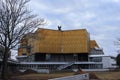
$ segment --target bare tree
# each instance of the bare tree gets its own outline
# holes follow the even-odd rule
[[[116,63],[119,68],[120,68],[120,54],[118,54],[116,58]]]
[[[16,45],[19,43],[20,39],[24,36],[22,35],[29,33],[27,32],[32,32],[35,28],[43,23],[43,20],[39,19],[38,19],[36,15],[32,15],[30,11],[27,9],[26,4],[30,1],[28,0],[0,0],[0,44],[4,46],[4,51],[2,55],[2,60],[3,58],[2,65],[2,79],[6,80],[8,79],[7,75],[8,71],[7,62],[10,54],[10,50],[16,47]]]
[[[118,53],[116,57],[116,63],[119,69],[120,67],[120,38],[117,38],[116,42],[115,40],[114,43],[116,45],[117,49],[117,53]]]

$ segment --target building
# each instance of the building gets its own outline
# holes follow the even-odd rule
[[[41,72],[49,73],[49,71],[58,70],[65,70],[69,69],[74,70],[81,68],[81,69],[91,71],[89,70],[96,71],[101,71],[108,70],[108,68],[113,67],[112,63],[109,63],[109,65],[106,65],[106,60],[109,61],[112,59],[111,56],[104,56],[104,53],[102,48],[100,48],[96,41],[90,39],[90,35],[87,31],[86,29],[70,30],[61,30],[60,26],[59,28],[58,26],[58,30],[47,29],[41,28],[37,29],[34,33],[29,33],[25,35],[24,36],[21,40],[18,50],[18,57],[17,55],[18,62],[14,63],[14,67],[19,70],[23,71],[27,69],[31,69]]]
[[[74,61],[72,60],[76,59],[76,61],[88,61],[88,58],[87,60],[89,54],[104,54],[102,50],[97,50],[100,49],[98,45],[95,40],[90,40],[90,36],[88,32],[84,29],[76,30],[70,30],[66,31],[58,30],[42,29],[40,28],[34,33],[30,33],[24,36],[22,40],[21,41],[20,46],[18,50],[18,55],[19,57],[22,56],[34,55],[37,56],[41,57],[40,60],[37,59],[39,58],[35,58],[35,61],[42,61],[46,61],[46,57],[48,60],[50,57],[50,61]],[[57,58],[58,56],[59,54],[59,58]],[[68,59],[70,60],[67,60]]]

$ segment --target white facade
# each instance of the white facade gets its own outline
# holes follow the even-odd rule
[[[103,69],[116,68],[117,67],[116,64],[115,58],[111,56],[99,55],[89,55],[90,59],[92,57],[93,58],[97,58],[95,59],[100,58],[103,66]]]
[[[105,69],[106,68],[111,68],[112,66],[111,61],[111,57],[109,56],[106,56],[102,57],[103,68]]]

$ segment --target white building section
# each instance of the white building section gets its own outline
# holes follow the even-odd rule
[[[93,60],[91,61],[100,62],[101,62],[103,66],[103,70],[104,69],[116,68],[117,67],[115,57],[103,55],[89,55],[90,60],[92,57]]]

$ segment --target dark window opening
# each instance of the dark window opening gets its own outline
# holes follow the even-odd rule
[[[84,54],[78,54],[78,60],[81,61],[88,61],[88,54],[86,53],[82,53]]]
[[[42,53],[36,53],[35,56],[35,61],[45,61],[46,57],[46,54]]]
[[[26,55],[26,53],[22,53],[22,55]]]

